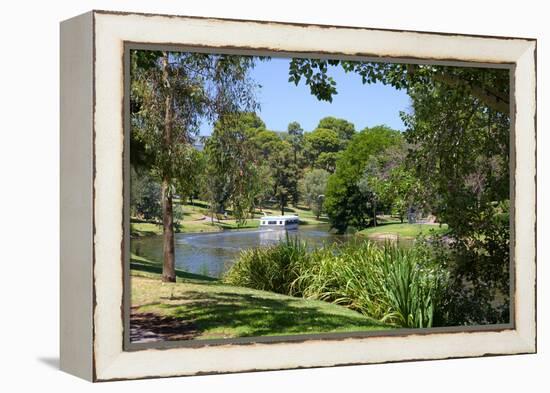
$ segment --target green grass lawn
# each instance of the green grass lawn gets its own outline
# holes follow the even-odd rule
[[[399,238],[412,239],[421,234],[429,236],[435,234],[443,234],[448,230],[448,226],[445,224],[412,224],[395,222],[391,222],[381,223],[375,227],[369,227],[358,232],[358,234],[366,236],[370,238],[399,237]]]
[[[390,328],[345,307],[319,301],[296,298],[268,292],[223,284],[218,280],[209,277],[177,271],[177,283],[161,283],[160,278],[161,266],[132,254],[131,263],[131,281],[132,315],[141,321],[153,331],[158,330],[164,340],[183,339],[205,339],[285,335],[318,333],[381,330]]]

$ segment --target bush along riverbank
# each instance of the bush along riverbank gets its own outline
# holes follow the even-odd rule
[[[345,306],[378,321],[398,327],[419,328],[438,326],[441,322],[441,307],[449,281],[449,274],[444,267],[433,260],[427,248],[420,244],[408,249],[402,249],[389,242],[381,246],[366,240],[311,249],[307,244],[296,240],[289,239],[271,247],[263,247],[245,250],[224,277],[225,283],[310,299],[315,299]]]

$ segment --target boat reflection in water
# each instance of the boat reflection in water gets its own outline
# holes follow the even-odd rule
[[[279,229],[264,229],[260,230],[258,234],[260,246],[270,246],[286,240],[287,239],[294,239],[298,237],[297,225],[296,228],[290,229],[283,228]]]

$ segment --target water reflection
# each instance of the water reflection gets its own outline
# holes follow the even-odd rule
[[[203,274],[219,278],[232,264],[237,257],[241,250],[261,246],[269,246],[285,240],[287,236],[291,238],[297,238],[313,246],[318,246],[331,243],[347,241],[350,237],[346,235],[337,235],[330,232],[327,224],[317,226],[301,226],[295,230],[272,230],[268,229],[256,230],[234,230],[216,233],[184,234],[176,234],[175,244],[176,262],[177,268],[194,273]],[[133,253],[155,261],[162,261],[162,236],[155,236],[141,239],[132,239],[130,245]]]

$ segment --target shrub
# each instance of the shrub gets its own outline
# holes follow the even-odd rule
[[[436,235],[428,239],[417,241],[418,246],[423,248],[427,259],[442,261],[444,267],[449,273],[448,283],[440,306],[438,310],[438,320],[442,320],[442,324],[451,326],[507,323],[510,319],[509,274],[509,234],[506,226],[502,231],[494,231],[487,235],[459,239]]]
[[[313,299],[317,299],[342,305],[358,311],[376,320],[402,327],[432,327],[438,320],[438,311],[448,280],[448,272],[438,264],[427,258],[428,254],[422,248],[402,249],[389,243],[381,247],[369,241],[353,242],[309,250],[307,245],[296,240],[288,240],[275,246],[251,249],[243,252],[224,278],[227,283]]]
[[[224,281],[229,284],[285,294],[291,293],[291,285],[298,275],[298,266],[307,264],[305,260],[309,258],[306,244],[296,239],[288,239],[276,245],[267,247],[260,247],[242,251],[239,257],[224,277]]]

